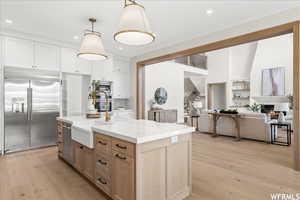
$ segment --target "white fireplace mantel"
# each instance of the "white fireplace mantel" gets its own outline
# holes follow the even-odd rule
[[[288,97],[286,96],[255,96],[251,97],[256,103],[261,104],[271,104],[284,103],[288,103],[289,101]]]

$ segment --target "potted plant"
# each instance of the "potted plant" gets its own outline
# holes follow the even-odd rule
[[[251,105],[247,105],[248,109],[253,112],[260,112],[261,110],[261,104],[259,104],[255,103]]]

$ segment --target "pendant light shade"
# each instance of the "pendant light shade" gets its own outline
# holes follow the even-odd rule
[[[103,60],[107,58],[107,56],[103,46],[101,35],[99,32],[95,32],[94,30],[93,23],[97,20],[92,18],[88,20],[91,22],[92,22],[92,30],[87,30],[84,35],[82,41],[80,49],[78,54],[77,55],[78,57],[83,58],[89,60]]]
[[[125,2],[125,6],[122,13],[119,26],[119,31],[114,35],[114,39],[119,42],[128,45],[143,45],[148,44],[154,41],[155,37],[150,28],[148,20],[145,13],[145,8],[141,5],[133,1],[129,1],[129,3]]]

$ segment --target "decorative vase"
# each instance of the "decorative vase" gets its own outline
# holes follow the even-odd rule
[[[280,112],[278,116],[278,122],[283,123],[281,122],[285,122],[285,117],[283,112]]]

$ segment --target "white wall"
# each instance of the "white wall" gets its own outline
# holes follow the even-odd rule
[[[184,72],[178,67],[176,63],[168,62],[161,63],[148,66],[145,71],[145,97],[146,105],[145,112],[146,110],[145,117],[147,120],[148,110],[150,110],[150,101],[153,100],[155,91],[158,88],[162,87],[166,89],[168,96],[167,103],[161,106],[165,109],[177,109],[177,114],[178,122],[183,122],[184,116],[183,117],[184,109]]]
[[[253,43],[249,43],[232,47],[230,49],[230,73],[231,71],[230,79],[233,80],[250,80],[250,75],[256,50],[257,48],[257,42],[251,42]]]
[[[150,108],[150,101],[154,99],[154,94],[156,89],[162,87],[166,89],[168,94],[168,98],[166,104],[162,105],[162,109],[177,109],[178,119],[179,124],[184,122],[184,73],[186,72],[205,75],[208,74],[206,70],[199,69],[170,61],[168,62],[164,62],[147,66],[145,69],[145,118],[147,119],[148,111]]]
[[[229,79],[229,49],[227,48],[225,49],[224,49],[213,51],[206,53],[207,59],[207,63],[208,75],[207,82],[210,83],[216,83],[227,82]]]
[[[270,68],[285,67],[285,95],[292,94],[293,86],[293,43],[292,34],[288,34],[286,35],[272,38],[259,41],[258,40],[257,49],[255,56],[251,73],[250,84],[251,89],[250,94],[252,96],[262,96],[262,70],[265,69]]]

